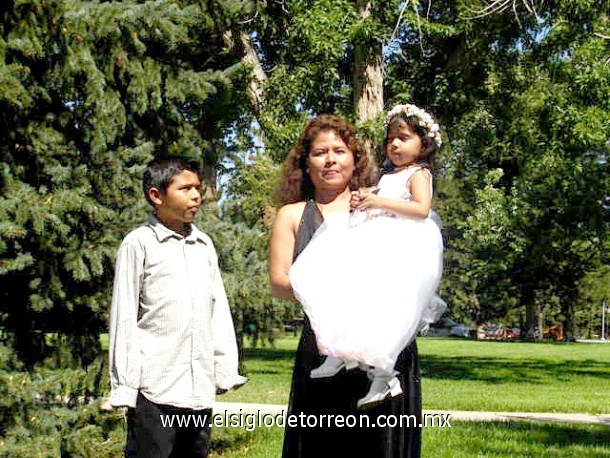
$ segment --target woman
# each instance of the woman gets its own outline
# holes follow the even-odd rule
[[[382,458],[419,457],[421,409],[418,360],[415,342],[401,352],[395,366],[404,394],[388,399],[378,407],[365,411],[356,409],[356,402],[367,393],[369,382],[366,373],[358,370],[344,371],[329,379],[311,379],[310,372],[321,364],[324,358],[318,351],[314,335],[307,319],[296,355],[288,414],[294,423],[287,422],[283,453],[283,458],[336,456],[339,449],[342,456],[378,457]],[[294,259],[300,254],[323,221],[348,214],[351,190],[373,183],[373,167],[356,137],[354,128],[341,118],[330,115],[322,115],[309,122],[303,132],[300,142],[291,152],[285,164],[283,182],[278,196],[283,205],[278,212],[272,231],[270,249],[269,268],[272,291],[276,297],[295,301],[289,278],[290,267]],[[354,284],[336,285],[331,277],[319,288],[342,288],[363,287],[358,277],[358,266],[354,266]],[[328,252],[328,256],[341,256],[341,253]],[[395,422],[397,426],[384,426]],[[408,425],[407,416],[412,416]]]

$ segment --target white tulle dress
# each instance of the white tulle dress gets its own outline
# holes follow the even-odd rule
[[[420,329],[439,318],[447,305],[435,294],[441,277],[443,244],[439,227],[432,217],[420,220],[395,217],[376,211],[363,223],[354,225],[354,215],[344,214],[330,215],[292,265],[290,272],[290,280],[296,297],[303,306],[310,320],[320,353],[346,360],[354,360],[389,372],[393,370],[398,354],[413,340]],[[420,167],[414,166],[396,172],[384,175],[378,184],[380,196],[400,200],[409,200],[408,181]]]

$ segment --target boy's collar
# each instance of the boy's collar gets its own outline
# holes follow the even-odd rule
[[[164,225],[153,213],[148,218],[147,223],[151,228],[155,234],[159,242],[163,242],[171,238],[181,239],[185,239],[188,241],[198,241],[207,244],[204,234],[191,223],[191,233],[186,237]]]

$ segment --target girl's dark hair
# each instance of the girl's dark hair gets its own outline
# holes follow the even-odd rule
[[[170,158],[156,159],[149,162],[143,176],[143,189],[146,199],[150,205],[155,206],[148,196],[150,189],[155,188],[164,193],[171,183],[173,177],[185,170],[191,171],[199,175],[199,165],[197,161],[193,159],[181,157],[168,157]]]
[[[373,184],[375,172],[374,162],[369,157],[356,135],[355,127],[342,118],[328,114],[322,114],[311,120],[305,127],[297,144],[290,152],[288,158],[284,161],[281,177],[281,181],[274,194],[274,200],[280,205],[297,202],[306,199],[313,198],[315,190],[307,171],[307,161],[312,143],[321,132],[332,131],[337,134],[351,151],[354,157],[355,170],[350,183],[350,189],[354,190],[364,186],[369,186]]]
[[[383,142],[383,153],[385,158],[382,167],[384,173],[390,172],[394,169],[394,165],[387,158],[387,149],[389,137],[389,133],[392,128],[398,128],[401,121],[406,123],[413,132],[419,136],[422,142],[422,154],[416,163],[426,168],[432,173],[434,172],[433,159],[438,147],[432,138],[428,136],[428,131],[423,127],[419,125],[419,119],[415,116],[408,116],[403,112],[394,116],[387,122],[385,138]]]

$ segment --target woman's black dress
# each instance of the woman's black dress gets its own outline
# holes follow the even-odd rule
[[[378,407],[368,410],[358,410],[355,403],[367,393],[370,383],[366,373],[358,370],[347,372],[343,371],[331,378],[311,380],[310,371],[321,364],[325,357],[318,352],[315,336],[306,318],[296,357],[288,413],[298,423],[294,426],[286,425],[283,449],[283,458],[365,457],[382,458],[416,458],[420,456],[421,438],[421,412],[420,379],[416,343],[412,343],[400,353],[395,367],[404,390],[403,395],[388,399]],[[295,258],[300,254],[324,219],[314,201],[307,201],[296,238]],[[346,287],[351,285],[335,285],[330,277],[321,288]],[[379,423],[390,424],[395,421],[397,426],[372,426]],[[347,427],[355,422],[356,427]]]

